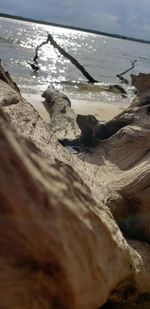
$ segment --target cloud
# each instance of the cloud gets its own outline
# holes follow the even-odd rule
[[[9,9],[1,7],[0,8],[0,12],[2,12],[6,14],[15,15],[17,14],[17,11],[13,10],[8,8]]]
[[[113,33],[117,33],[119,34],[150,39],[149,31],[150,27],[150,0],[103,0],[31,0],[22,1],[18,0],[1,0],[1,11],[15,14],[27,17],[44,20],[71,25],[83,27]]]

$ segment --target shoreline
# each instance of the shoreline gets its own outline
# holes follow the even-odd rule
[[[86,100],[81,99],[71,98],[71,106],[77,114],[88,115],[92,115],[96,117],[99,121],[104,122],[111,120],[114,117],[125,109],[127,108],[130,103],[130,101],[127,105],[127,103],[122,104],[120,103],[113,103],[100,101]],[[50,116],[42,103],[45,99],[41,97],[41,94],[33,94],[21,92],[22,96],[37,110],[42,118],[48,123],[50,122]]]

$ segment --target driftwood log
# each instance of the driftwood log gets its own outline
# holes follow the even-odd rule
[[[80,134],[81,133],[76,121],[77,116],[75,112],[71,107],[71,102],[68,97],[64,94],[54,89],[55,88],[48,87],[47,90],[41,95],[46,99],[43,102],[45,108],[49,114],[50,116],[50,124],[51,128],[55,134],[55,135],[58,140],[61,139],[70,139],[72,140],[77,138]]]
[[[0,141],[1,145],[0,160],[0,197],[1,201],[0,214],[1,223],[0,228],[0,302],[1,308],[36,308],[97,309],[101,307],[108,301],[107,307],[120,308],[145,308],[150,305],[150,252],[149,237],[150,225],[149,212],[150,192],[149,187],[150,175],[149,152],[150,147],[148,103],[143,105],[144,96],[137,98],[133,105],[116,119],[116,123],[120,117],[131,118],[132,113],[132,121],[121,128],[104,140],[99,140],[97,147],[79,157],[70,155],[57,141],[49,125],[44,122],[32,106],[19,96],[18,101],[13,102],[16,93],[12,91],[12,86],[0,79],[0,93],[5,89],[4,97],[0,101]],[[125,239],[118,225],[122,228],[125,223],[128,228]]]

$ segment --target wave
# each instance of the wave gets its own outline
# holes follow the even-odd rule
[[[3,43],[16,45],[20,45],[21,43],[21,41],[17,39],[9,37],[4,37],[0,36],[0,42]]]

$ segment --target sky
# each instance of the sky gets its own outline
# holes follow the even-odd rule
[[[128,36],[137,38],[150,40],[150,0],[24,0],[0,0],[0,12],[17,15],[30,18],[43,20],[73,26],[77,26],[85,28]]]

